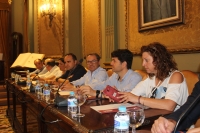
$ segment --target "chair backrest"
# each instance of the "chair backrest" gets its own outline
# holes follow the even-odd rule
[[[108,69],[110,70],[107,70],[107,73],[109,77],[113,74],[113,73],[112,69]]]
[[[182,70],[181,72],[184,76],[185,77],[188,88],[189,95],[190,94],[191,94],[192,91],[195,85],[198,81],[199,79],[198,74],[195,73],[189,70]]]
[[[145,71],[141,70],[136,70],[134,71],[138,73],[142,76],[142,80],[146,79],[148,76],[148,75]]]

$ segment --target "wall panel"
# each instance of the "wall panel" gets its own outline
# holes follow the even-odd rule
[[[138,32],[138,5],[137,0],[126,0],[128,4],[127,5],[128,19],[126,20],[128,25],[128,34],[127,38],[128,42],[128,49],[130,49],[134,54],[138,54],[140,50],[140,47],[156,41],[166,45],[169,50],[173,52],[195,52],[200,51],[200,41],[199,37],[200,31],[200,15],[199,13],[200,9],[199,4],[200,6],[200,1],[198,0],[185,0],[185,24],[180,24],[168,26],[160,28],[153,29],[142,32]]]
[[[95,52],[101,55],[101,20],[100,21],[101,15],[101,1],[99,0],[83,0],[82,3],[82,36],[83,54],[84,56],[90,53],[94,53]]]

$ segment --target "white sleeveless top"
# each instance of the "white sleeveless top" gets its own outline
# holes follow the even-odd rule
[[[186,102],[188,95],[188,88],[185,79],[185,77],[182,83],[178,84],[169,84],[169,81],[174,72],[178,72],[180,71],[176,70],[172,72],[169,77],[166,78],[160,85],[156,86],[155,83],[155,76],[150,79],[149,77],[143,81],[142,81],[130,92],[138,96],[148,97],[149,99],[152,95],[157,99],[169,99],[177,103],[177,105],[174,111],[176,110]],[[157,88],[157,89],[156,93],[153,93],[155,88]],[[181,74],[183,75],[182,72]]]

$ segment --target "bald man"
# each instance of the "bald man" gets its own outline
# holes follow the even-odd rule
[[[39,79],[48,80],[53,78],[57,78],[61,76],[62,75],[62,71],[60,69],[56,64],[55,60],[51,58],[49,58],[45,60],[45,64],[46,68],[48,71],[47,73],[39,75],[38,76],[37,78]]]
[[[45,68],[45,67],[42,60],[40,59],[36,59],[35,61],[34,59],[34,64],[36,68],[36,70],[30,73],[30,76],[34,76],[33,77],[37,75],[38,74],[39,75],[44,74],[49,71]]]

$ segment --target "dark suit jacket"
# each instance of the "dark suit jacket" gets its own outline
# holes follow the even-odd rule
[[[60,78],[67,79],[69,76],[70,78],[68,80],[71,82],[75,80],[79,79],[87,72],[83,66],[79,64],[78,64],[74,70],[72,71],[69,70],[64,73]]]
[[[192,93],[191,94],[188,98],[185,104],[181,106],[178,110],[167,116],[166,117],[166,118],[176,120],[174,121],[178,121],[178,120],[181,115],[190,105],[193,101],[200,93],[200,81],[198,81],[195,85],[195,86]],[[178,129],[179,130],[183,130],[187,129],[193,124],[197,121],[200,116],[200,99],[198,102],[190,112],[189,115],[187,115],[184,119],[183,118],[179,124]]]
[[[176,16],[176,0],[143,0],[144,19],[144,23],[162,19],[174,16]]]

